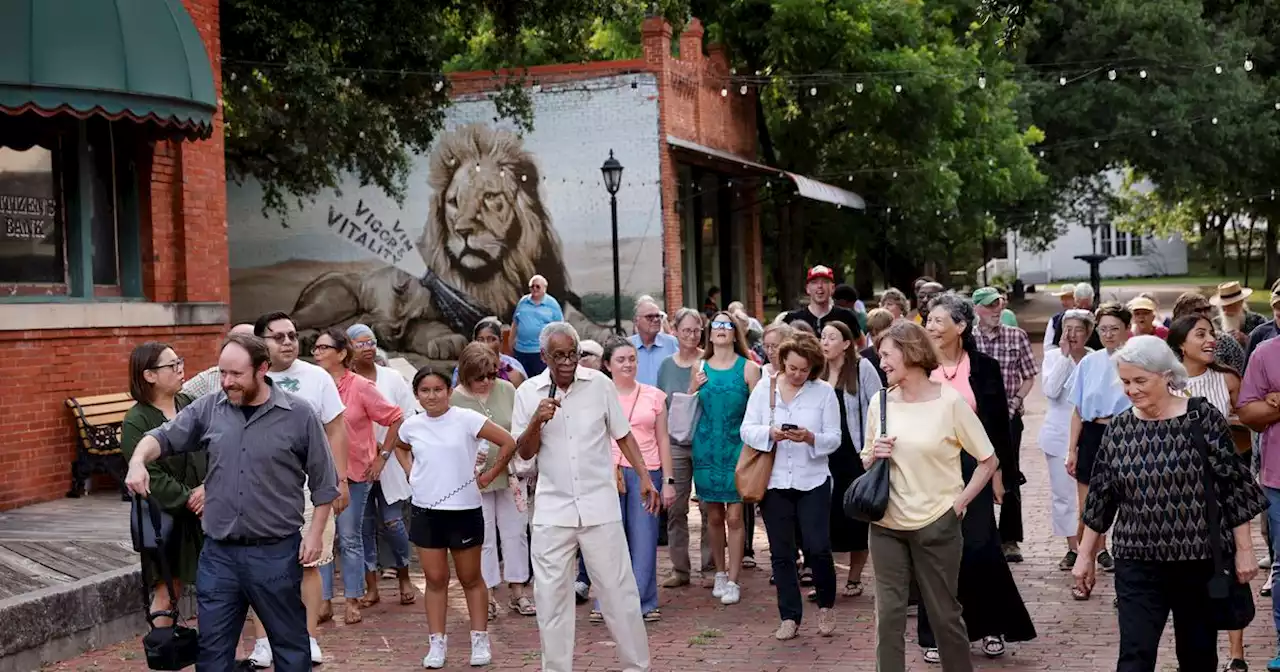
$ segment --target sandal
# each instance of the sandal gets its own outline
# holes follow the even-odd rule
[[[487,621],[493,621],[497,619],[499,611],[499,603],[491,596],[488,603],[488,612]]]
[[[604,621],[603,613],[597,610],[592,610],[589,614],[589,621],[593,623],[600,623]]]
[[[1091,591],[1083,589],[1078,586],[1073,586],[1071,589],[1071,594],[1074,601],[1086,601],[1090,599],[1091,595]]]
[[[646,622],[656,622],[661,620],[661,614],[660,609],[656,608],[652,610],[643,614],[643,620]]]
[[[922,656],[926,663],[933,664],[940,664],[941,660],[938,648],[924,648]]]
[[[990,658],[996,658],[1002,656],[1006,651],[1006,646],[1002,637],[996,636],[987,636],[982,639],[981,647],[985,655]]]
[[[817,589],[811,589],[807,594],[806,598],[810,602],[818,602],[818,593]]]
[[[510,609],[523,616],[532,616],[536,615],[536,607],[530,598],[526,596],[520,596],[520,597],[512,599],[509,605]]]
[[[813,574],[812,569],[805,567],[800,571],[799,578],[799,582],[801,586],[811,586],[813,583]]]
[[[864,589],[861,581],[852,580],[848,580],[845,585],[843,593],[843,597],[858,597],[863,595]]]
[[[748,569],[753,569],[757,567],[756,561],[753,557],[749,556],[745,556],[742,561],[741,567]]]

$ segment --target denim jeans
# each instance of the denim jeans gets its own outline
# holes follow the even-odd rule
[[[627,492],[619,495],[622,513],[622,520],[641,605],[641,613],[648,613],[658,608],[657,561],[657,541],[660,521],[659,517],[645,510],[641,494],[639,474],[631,467],[623,467],[623,474]],[[658,469],[646,473],[656,489],[662,490],[662,471]],[[599,610],[598,600],[594,608]]]
[[[365,509],[362,527],[364,566],[366,572],[376,572],[378,568],[378,551],[377,536],[380,530],[390,544],[395,560],[394,568],[399,569],[408,567],[410,559],[410,545],[402,515],[403,511],[401,503],[387,504],[383,495],[380,482],[374,481],[371,485]]]
[[[1263,486],[1263,490],[1268,500],[1269,506],[1266,514],[1270,527],[1271,537],[1268,541],[1276,556],[1280,558],[1280,544],[1276,543],[1280,535],[1280,489]],[[1272,597],[1272,608],[1273,624],[1277,632],[1280,633],[1280,596],[1273,590]],[[1272,572],[1280,571],[1280,564],[1273,559]]]
[[[273,544],[257,546],[232,545],[206,537],[200,556],[196,582],[199,640],[198,670],[231,670],[235,668],[235,655],[250,605],[268,633],[276,670],[283,672],[309,672],[312,668],[305,610],[301,597],[302,568],[298,561],[301,534],[295,534]]]
[[[337,532],[338,544],[341,556],[344,597],[350,599],[363,597],[365,593],[365,562],[364,539],[362,529],[371,483],[349,481],[350,503],[337,518]]]

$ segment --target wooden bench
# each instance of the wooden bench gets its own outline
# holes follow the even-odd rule
[[[124,484],[127,467],[121,448],[122,422],[127,412],[135,403],[128,393],[110,394],[66,399],[66,406],[71,409],[77,430],[76,440],[77,452],[71,466],[71,487],[66,497],[79,497],[84,494],[86,481],[98,472],[108,474],[117,480],[123,498],[128,499]]]

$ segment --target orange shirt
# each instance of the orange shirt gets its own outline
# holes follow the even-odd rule
[[[389,401],[378,391],[375,383],[361,376],[348,371],[337,383],[339,395],[345,407],[343,415],[348,435],[348,461],[347,472],[349,481],[365,482],[365,474],[376,453],[376,442],[373,424],[389,426],[402,419],[403,413],[399,407]]]

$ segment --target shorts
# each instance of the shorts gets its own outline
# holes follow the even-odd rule
[[[458,510],[426,509],[413,506],[408,538],[417,547],[427,549],[438,549],[461,550],[482,546],[484,539],[485,524],[482,508]]]
[[[305,567],[318,567],[330,564],[334,559],[333,551],[336,532],[336,513],[331,512],[323,533],[321,552],[320,558],[315,563],[303,565]],[[311,500],[311,492],[304,488],[304,524],[301,530],[304,538],[309,531],[314,513],[314,506]]]
[[[1078,483],[1088,486],[1090,480],[1094,463],[1108,425],[1091,421],[1083,421],[1081,431],[1077,443],[1076,479]]]

